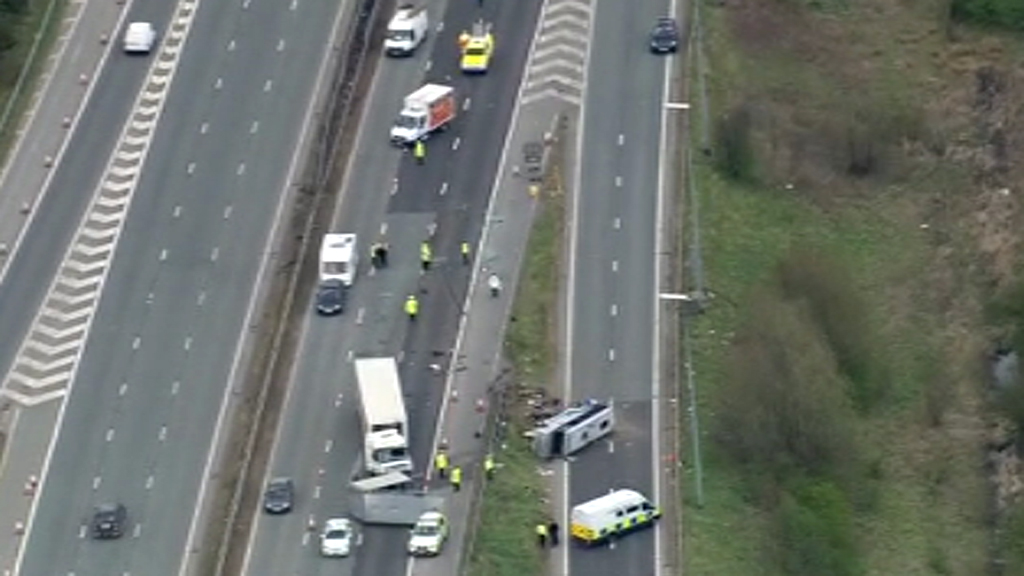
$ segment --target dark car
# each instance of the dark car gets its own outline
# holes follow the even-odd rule
[[[673,18],[667,17],[660,17],[657,20],[650,36],[650,50],[655,53],[676,53],[679,43],[679,30],[676,22]]]
[[[346,304],[347,296],[347,290],[343,283],[339,280],[327,280],[319,286],[316,296],[316,309],[319,314],[326,315],[335,315],[343,312]]]
[[[127,521],[127,513],[124,505],[116,503],[110,504],[103,504],[96,507],[94,511],[92,526],[93,537],[97,539],[113,539],[120,538],[123,534],[125,525]]]
[[[264,497],[264,508],[266,512],[273,514],[280,514],[289,512],[292,508],[294,499],[294,485],[292,480],[287,478],[277,478],[271,480],[268,484]]]

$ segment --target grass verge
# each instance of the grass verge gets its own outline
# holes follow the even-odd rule
[[[561,155],[552,153],[550,174],[542,187],[542,199],[530,235],[505,344],[505,352],[512,364],[515,381],[508,417],[508,431],[501,450],[495,452],[499,468],[494,479],[483,489],[479,520],[471,544],[468,572],[470,576],[533,576],[545,573],[545,557],[537,547],[534,535],[535,524],[551,517],[547,482],[539,473],[537,461],[523,432],[529,427],[521,399],[525,390],[547,389],[553,380],[556,363],[559,273],[564,233],[565,210],[561,184]]]
[[[24,116],[30,104],[48,60],[49,55],[60,33],[68,0],[47,0],[42,2],[29,2],[27,11],[12,28],[13,47],[0,55],[0,112],[11,105],[10,114],[4,126],[0,127],[0,166],[5,165],[19,129],[24,123]],[[27,62],[29,67],[20,91],[14,92],[20,75]],[[32,61],[28,62],[37,33],[42,35]],[[53,6],[46,18],[52,1]]]
[[[775,576],[814,573],[780,566],[779,515],[767,510],[754,479],[728,456],[716,438],[723,404],[718,397],[734,374],[735,335],[751,318],[752,302],[762,295],[768,279],[793,246],[820,248],[853,274],[858,291],[867,295],[871,329],[884,367],[885,398],[876,410],[856,417],[851,439],[864,454],[871,488],[852,516],[858,567],[849,574],[973,575],[986,573],[992,541],[992,487],[983,464],[991,416],[985,404],[985,384],[978,366],[991,337],[979,313],[993,286],[1005,280],[1019,260],[1011,249],[1020,229],[1012,206],[996,205],[985,188],[998,188],[1000,175],[952,151],[984,149],[990,110],[998,110],[1012,88],[988,88],[985,68],[1014,70],[1001,59],[1021,52],[1019,40],[982,38],[968,29],[951,41],[937,10],[869,1],[862,3],[705,3],[706,52],[710,57],[713,131],[722,131],[723,119],[745,106],[751,117],[750,165],[737,166],[740,179],[726,179],[709,162],[697,165],[707,284],[714,297],[710,310],[696,322],[695,365],[703,432],[705,506],[698,509],[686,495],[687,576]],[[994,93],[994,102],[976,106],[977,92]],[[723,141],[715,141],[716,159],[721,160]],[[843,113],[858,108],[849,127]]]

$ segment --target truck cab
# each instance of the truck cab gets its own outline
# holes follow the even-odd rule
[[[426,37],[428,28],[428,15],[425,7],[416,7],[411,4],[402,4],[389,22],[386,32],[384,43],[385,53],[389,56],[411,56]]]
[[[455,117],[457,109],[453,87],[436,84],[427,84],[405,97],[403,107],[391,130],[390,136],[392,143],[407,146],[426,138],[436,131],[444,130]]]

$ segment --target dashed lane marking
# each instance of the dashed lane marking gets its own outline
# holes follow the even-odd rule
[[[175,11],[166,38],[155,57],[129,119],[113,152],[97,191],[67,252],[3,384],[2,394],[21,405],[33,406],[63,397],[74,376],[115,250],[122,229],[182,50],[200,0],[182,0]]]
[[[528,63],[522,101],[523,106],[549,97],[556,98],[577,106],[581,104],[585,80],[588,44],[590,33],[593,0],[547,0],[541,15],[539,29]]]

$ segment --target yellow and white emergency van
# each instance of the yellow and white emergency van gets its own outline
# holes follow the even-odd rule
[[[572,510],[570,532],[574,539],[586,545],[600,544],[610,539],[621,537],[631,532],[651,526],[661,517],[661,510],[640,493],[633,490],[624,489],[612,491],[608,494],[575,506]]]

